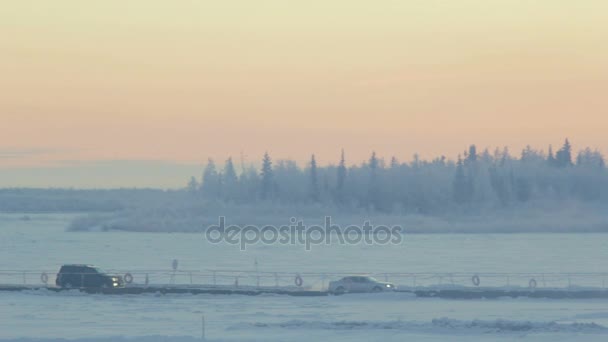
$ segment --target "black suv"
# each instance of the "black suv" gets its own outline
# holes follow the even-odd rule
[[[90,265],[63,265],[56,277],[56,285],[63,288],[112,288],[123,287],[124,283],[122,277],[109,275],[98,268]]]

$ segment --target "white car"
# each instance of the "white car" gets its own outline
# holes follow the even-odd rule
[[[336,281],[330,281],[328,291],[333,294],[354,293],[370,293],[377,292],[392,291],[396,289],[395,285],[391,283],[379,281],[372,277],[366,276],[348,276]]]

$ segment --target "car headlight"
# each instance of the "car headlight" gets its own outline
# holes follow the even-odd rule
[[[390,284],[386,284],[387,289],[388,288],[391,288],[393,286]]]
[[[116,282],[114,282],[113,285],[115,287],[117,287],[119,284]]]

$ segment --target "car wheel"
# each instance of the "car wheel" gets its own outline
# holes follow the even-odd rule
[[[378,292],[382,292],[382,288],[378,286],[375,286],[372,291],[376,293]]]
[[[338,287],[334,290],[334,294],[339,295],[344,294],[346,292],[344,287],[340,286]]]

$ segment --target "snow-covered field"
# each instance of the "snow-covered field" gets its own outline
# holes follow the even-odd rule
[[[506,340],[526,337],[531,340],[579,338],[605,340],[608,336],[608,312],[604,301],[509,300],[485,301],[457,301],[434,299],[418,299],[402,294],[359,295],[304,298],[281,296],[214,296],[210,295],[190,296],[110,296],[35,292],[37,293],[0,294],[1,303],[0,320],[6,328],[1,331],[2,338],[28,337],[33,338],[60,337],[74,339],[120,336],[130,337],[145,336],[187,336],[200,338],[203,314],[206,321],[206,337],[211,340],[345,340],[402,340],[408,336],[417,340],[451,340],[456,336],[464,340],[471,339]]]
[[[178,295],[144,295],[122,296],[87,295],[76,292],[31,291],[18,293],[0,292],[0,341],[55,340],[59,339],[97,341],[192,341],[201,339],[203,315],[205,319],[205,335],[208,340],[295,341],[326,340],[349,341],[358,340],[411,341],[501,341],[525,339],[532,341],[608,340],[608,301],[596,300],[501,299],[497,300],[452,300],[416,298],[404,293],[393,293],[320,297],[293,297],[276,295],[248,296]],[[134,270],[149,269],[170,269],[172,259],[179,259],[181,270],[225,269],[241,270],[254,268],[253,260],[258,259],[258,269],[271,272],[478,272],[524,272],[535,273],[604,272],[608,263],[608,234],[432,235],[408,235],[400,246],[318,246],[310,253],[297,246],[253,246],[244,252],[233,246],[209,244],[198,234],[136,233],[113,232],[70,233],[65,231],[71,215],[32,215],[28,221],[19,219],[24,215],[1,215],[0,220],[0,270],[55,270],[63,263],[92,263],[108,269]]]

